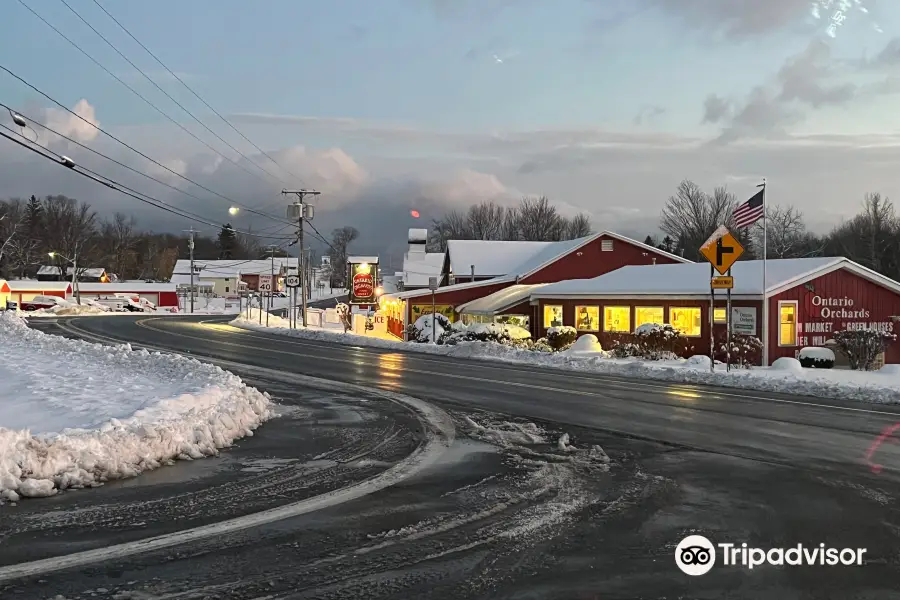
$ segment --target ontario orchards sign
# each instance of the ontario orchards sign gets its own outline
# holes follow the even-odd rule
[[[859,306],[854,299],[847,297],[834,298],[814,295],[807,298],[806,314],[808,321],[798,324],[799,345],[823,346],[825,342],[833,337],[835,331],[871,329],[888,332],[894,332],[894,323],[890,321],[879,321],[873,320],[871,311],[863,306]],[[819,334],[810,336],[806,334]]]

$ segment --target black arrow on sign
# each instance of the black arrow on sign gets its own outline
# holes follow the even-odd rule
[[[732,247],[723,246],[722,238],[717,239],[716,256],[716,264],[720,267],[723,263],[723,254],[732,254],[736,250]]]

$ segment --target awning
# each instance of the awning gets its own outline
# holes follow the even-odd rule
[[[536,284],[528,285],[518,284],[500,290],[489,295],[469,302],[460,306],[456,310],[460,314],[487,316],[493,316],[520,303],[529,299],[532,292],[548,284]]]

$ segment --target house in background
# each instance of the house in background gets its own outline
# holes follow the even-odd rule
[[[274,270],[276,289],[284,289],[283,280],[289,269],[298,269],[298,258],[275,257],[274,259],[245,260],[194,260],[194,284],[210,288],[215,296],[237,298],[239,293],[239,277],[247,286],[247,290],[258,291],[259,275],[270,275]],[[179,259],[176,263],[170,281],[178,286],[189,286],[191,282],[190,259]]]
[[[73,272],[73,266],[67,266],[65,276],[61,273],[61,269],[57,266],[49,265],[45,265],[40,267],[36,275],[37,281],[48,282],[54,282],[71,281]],[[97,267],[95,268],[78,269],[77,281],[93,283],[109,283],[116,280],[115,275],[111,275],[103,268]]]

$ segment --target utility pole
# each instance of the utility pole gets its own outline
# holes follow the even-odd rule
[[[269,314],[273,307],[274,292],[276,287],[275,271],[274,262],[275,252],[278,246],[273,244],[268,246],[271,254],[271,287],[269,294],[266,316],[266,326],[268,326],[269,318]]]
[[[307,327],[307,274],[305,266],[304,243],[304,221],[313,219],[314,214],[313,207],[304,203],[304,197],[309,196],[318,196],[320,192],[313,190],[299,189],[301,190],[282,190],[283,195],[297,195],[298,201],[288,206],[286,215],[290,219],[296,219],[298,223],[298,233],[297,241],[299,245],[298,257],[299,261],[298,268],[298,275],[302,277],[301,286],[301,314],[303,327]]]
[[[192,226],[190,230],[184,230],[184,232],[189,233],[189,238],[188,243],[190,259],[190,313],[193,314],[194,310],[194,294],[195,290],[194,281],[194,250],[195,246],[194,241],[194,234],[200,232],[195,230],[194,230]]]

